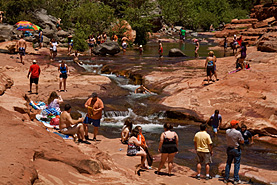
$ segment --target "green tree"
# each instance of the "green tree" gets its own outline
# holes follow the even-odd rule
[[[86,38],[87,36],[84,30],[89,29],[87,28],[82,27],[80,23],[78,21],[75,26],[75,30],[74,34],[75,33],[73,38],[74,44],[74,49],[82,52],[88,49],[88,45],[86,41]]]

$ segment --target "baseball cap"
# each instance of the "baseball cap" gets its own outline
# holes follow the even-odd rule
[[[33,60],[33,63],[37,63],[37,61],[35,60]]]
[[[236,120],[233,120],[230,122],[231,126],[234,126],[240,122]]]

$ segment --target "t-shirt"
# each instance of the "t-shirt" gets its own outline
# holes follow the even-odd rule
[[[196,133],[193,141],[196,142],[197,146],[197,151],[200,152],[210,152],[209,147],[210,144],[212,144],[212,141],[210,135],[205,131],[200,131]]]
[[[227,146],[230,147],[238,147],[239,145],[239,141],[244,141],[243,137],[242,136],[241,132],[233,128],[232,129],[228,129],[226,130],[226,134]]]
[[[59,100],[58,99],[54,99],[48,106],[49,110],[51,108],[55,108],[56,110],[60,112],[60,107],[58,102]]]
[[[93,111],[93,109],[97,109],[101,108],[104,109],[104,105],[101,99],[97,97],[97,98],[96,102],[92,105],[91,104],[92,98],[89,98],[85,104],[86,105],[90,106],[91,107],[93,108],[88,108],[88,111],[87,116],[92,119],[99,120],[97,119],[101,119],[102,115],[102,110],[100,111]]]
[[[57,51],[57,44],[58,46],[57,42],[53,42],[52,45],[52,49],[53,51]]]
[[[223,120],[222,119],[222,117],[219,113],[217,117],[216,118],[214,114],[210,117],[211,121],[212,119],[211,124],[213,128],[218,128],[219,124],[219,121]]]
[[[181,30],[181,35],[184,36],[185,36],[186,32],[186,30],[182,29]]]
[[[243,132],[241,131],[240,131],[244,139],[245,143],[248,143],[249,142],[249,138],[252,138],[252,134],[247,130]]]
[[[39,78],[40,72],[40,67],[36,64],[34,64],[30,66],[29,72],[31,72],[31,78]]]
[[[144,146],[146,145],[145,137],[140,133],[137,137],[138,141],[140,141],[139,138],[140,134],[141,136],[141,145]]]

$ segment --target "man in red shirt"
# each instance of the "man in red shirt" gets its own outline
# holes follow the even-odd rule
[[[35,83],[36,85],[36,94],[38,94],[38,83],[40,72],[40,68],[36,63],[38,62],[35,60],[33,60],[33,64],[31,65],[27,76],[28,79],[30,74],[31,74],[30,81],[30,90],[27,92],[32,93],[32,83]]]

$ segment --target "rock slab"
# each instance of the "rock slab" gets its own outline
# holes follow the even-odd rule
[[[185,55],[181,50],[176,48],[171,48],[173,49],[170,49],[168,56],[171,57],[186,57],[186,53]]]
[[[103,43],[99,45],[93,49],[93,53],[96,55],[100,55],[104,56],[108,54],[109,55],[114,55],[120,52],[120,48],[118,43],[116,42],[106,42],[104,43]]]

